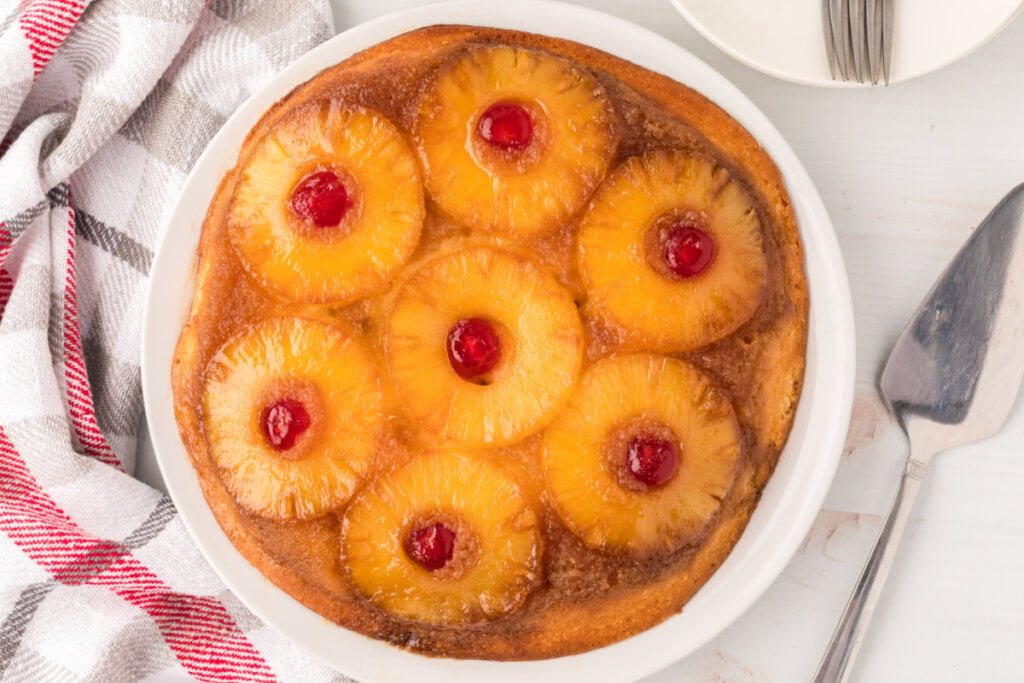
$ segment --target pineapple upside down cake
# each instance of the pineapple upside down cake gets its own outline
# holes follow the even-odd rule
[[[394,38],[326,70],[279,101],[254,127],[209,209],[201,238],[195,297],[172,367],[176,418],[210,507],[234,545],[271,580],[311,609],[348,628],[426,654],[471,658],[534,659],[580,652],[634,635],[679,611],[729,554],[747,523],[788,436],[803,377],[809,299],[795,219],[778,170],[753,138],[721,109],[685,86],[589,47],[539,35],[461,26],[434,26]]]

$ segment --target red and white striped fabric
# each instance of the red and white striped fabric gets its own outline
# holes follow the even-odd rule
[[[161,216],[208,140],[238,104],[265,79],[332,33],[330,14],[325,0],[32,0],[0,5],[0,442],[0,680],[127,680],[327,680],[333,675],[253,617],[221,584],[191,541],[168,498],[133,478],[137,432],[141,415],[139,348],[143,296]]]

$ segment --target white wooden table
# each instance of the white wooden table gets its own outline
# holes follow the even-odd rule
[[[787,682],[809,680],[869,550],[895,488],[905,450],[903,435],[881,405],[874,384],[888,350],[935,279],[978,223],[1009,189],[1024,181],[1024,15],[991,42],[959,63],[917,80],[884,88],[845,90],[820,89],[781,82],[738,63],[701,38],[665,0],[573,0],[646,26],[683,46],[731,80],[757,104],[791,144],[813,178],[832,217],[849,271],[857,328],[857,388],[849,437],[840,468],[824,507],[799,553],[763,598],[723,634],[681,662],[645,680],[649,683],[674,681]],[[938,457],[929,474],[857,668],[854,681],[1024,681],[1024,479],[1024,399],[1020,399],[1006,429],[986,442]],[[340,30],[383,14],[421,4],[423,0],[333,0],[336,27]],[[139,476],[159,484],[150,448],[143,448]]]

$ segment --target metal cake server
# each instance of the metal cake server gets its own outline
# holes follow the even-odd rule
[[[817,683],[847,682],[870,619],[875,610],[928,465],[934,454],[984,439],[1000,430],[1009,416],[1024,378],[1024,183],[1010,192],[980,225],[933,288],[894,346],[880,378],[880,393],[908,436],[910,448],[901,482],[877,540],[813,680]]]

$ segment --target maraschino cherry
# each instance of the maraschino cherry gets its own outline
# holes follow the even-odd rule
[[[676,222],[667,232],[662,242],[662,256],[668,269],[678,277],[684,279],[694,277],[704,272],[712,263],[716,255],[717,248],[713,238],[694,224],[688,221]]]
[[[463,379],[472,381],[482,377],[494,369],[501,357],[500,339],[494,328],[488,321],[478,318],[466,318],[457,322],[450,330],[447,339],[447,352],[449,361],[454,371]]]
[[[425,569],[432,571],[442,568],[452,559],[456,537],[456,533],[440,522],[438,522],[410,532],[406,540],[405,547],[407,554]]]
[[[310,416],[301,402],[286,398],[275,402],[263,409],[260,419],[260,423],[264,436],[271,447],[278,451],[288,450],[293,447],[297,439],[311,424]]]
[[[292,211],[301,218],[312,222],[319,227],[333,227],[339,224],[354,203],[340,178],[331,170],[316,171],[302,179],[292,192],[290,203]]]
[[[680,461],[679,448],[673,443],[664,439],[646,435],[635,436],[628,444],[626,456],[626,469],[637,480],[650,487],[660,486],[667,482],[674,476],[678,469]]]
[[[492,145],[507,150],[516,150],[526,148],[533,139],[533,121],[528,111],[520,105],[506,103],[491,105],[478,120],[477,131],[481,138]]]

